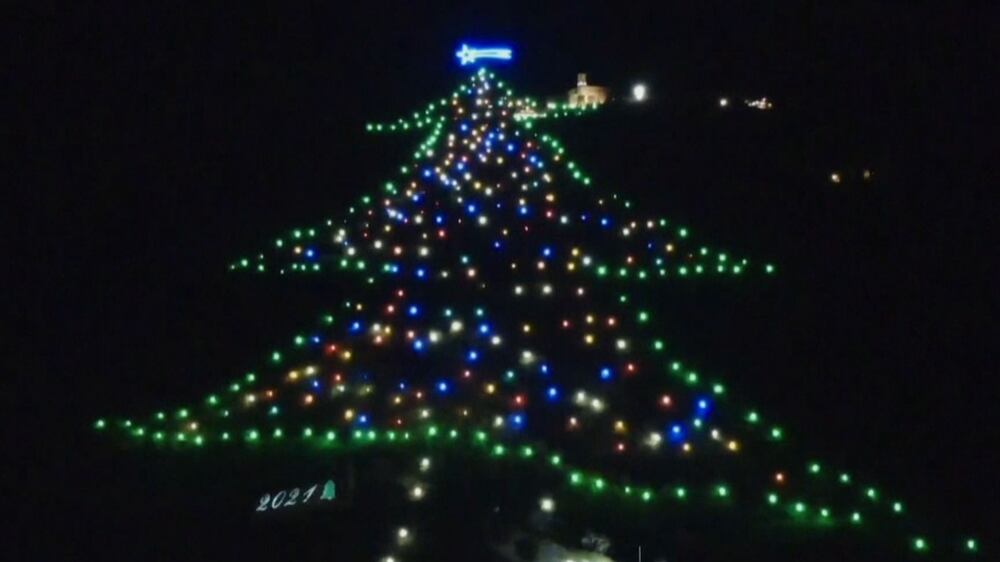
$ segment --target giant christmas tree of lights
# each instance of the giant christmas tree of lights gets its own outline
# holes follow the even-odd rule
[[[256,256],[240,259],[230,268],[285,276],[330,274],[355,278],[358,291],[284,349],[272,352],[263,366],[190,406],[155,413],[147,419],[100,419],[95,427],[163,446],[199,448],[217,445],[266,447],[271,442],[293,443],[330,455],[357,455],[389,446],[412,452],[405,493],[417,504],[433,493],[435,456],[451,447],[480,453],[483,458],[529,466],[557,481],[531,499],[543,513],[557,510],[562,497],[585,494],[644,505],[655,512],[690,505],[745,507],[756,515],[809,527],[867,528],[883,525],[911,552],[976,552],[975,539],[932,539],[914,527],[900,501],[855,475],[818,461],[789,462],[785,453],[786,431],[758,410],[743,405],[719,379],[703,375],[678,358],[659,330],[654,295],[672,285],[712,277],[735,279],[775,274],[774,267],[694,242],[688,229],[638,207],[622,196],[599,189],[553,136],[537,131],[544,120],[589,112],[595,108],[544,107],[514,91],[483,65],[492,59],[510,59],[510,50],[464,48],[456,54],[470,74],[455,91],[408,118],[366,127],[372,134],[419,131],[427,135],[396,177],[349,209],[345,218],[287,232]],[[414,520],[392,530],[386,558],[404,560],[420,527]]]

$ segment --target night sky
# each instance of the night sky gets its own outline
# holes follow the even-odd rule
[[[256,364],[266,351],[351,291],[349,282],[233,275],[225,267],[286,229],[333,216],[392,173],[418,142],[418,136],[370,136],[365,122],[393,119],[444,95],[463,77],[451,54],[462,40],[499,40],[513,45],[516,59],[500,72],[521,92],[544,97],[569,90],[578,71],[621,94],[638,80],[650,87],[650,102],[555,126],[554,131],[596,180],[688,225],[706,241],[778,264],[780,274],[765,283],[661,287],[666,326],[682,353],[785,421],[806,449],[865,471],[909,502],[931,528],[971,532],[986,542],[995,531],[998,490],[996,362],[995,197],[982,165],[996,150],[996,139],[985,134],[987,78],[996,68],[997,13],[977,8],[901,7],[877,2],[825,2],[781,10],[763,3],[697,2],[662,10],[569,4],[561,8],[437,8],[367,2],[358,10],[322,5],[212,8],[197,2],[166,9],[132,2],[115,6],[17,10],[10,18],[18,30],[4,35],[5,51],[16,55],[5,80],[14,116],[3,125],[8,164],[5,224],[13,229],[5,286],[7,338],[3,397],[8,457],[4,480],[15,536],[0,549],[12,560],[201,559],[353,559],[362,548],[325,542],[314,521],[249,521],[239,509],[272,483],[311,478],[323,470],[308,459],[141,452],[95,437],[90,427],[97,416],[140,414],[196,398]],[[766,96],[776,104],[772,112],[718,108],[720,95],[735,101]]]

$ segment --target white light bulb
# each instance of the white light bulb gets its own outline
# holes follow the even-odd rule
[[[662,436],[657,432],[651,432],[646,442],[652,447],[658,447],[662,441]]]
[[[543,497],[540,501],[540,508],[543,512],[552,513],[555,509],[555,503],[553,499],[548,497]]]
[[[647,88],[645,84],[640,83],[634,85],[632,89],[632,95],[634,100],[640,102],[644,101],[647,96]]]

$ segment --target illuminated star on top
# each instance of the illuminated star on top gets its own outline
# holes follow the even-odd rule
[[[513,57],[511,48],[501,47],[477,48],[470,47],[464,43],[459,50],[455,54],[460,61],[460,65],[464,66],[473,63],[480,59],[509,60]]]

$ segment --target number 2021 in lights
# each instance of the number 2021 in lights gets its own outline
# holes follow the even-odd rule
[[[273,494],[265,493],[260,497],[255,511],[264,512],[297,506],[328,501],[336,500],[336,483],[332,480],[328,480],[324,483],[317,483],[309,485],[304,491],[298,487],[287,490],[281,490]]]

